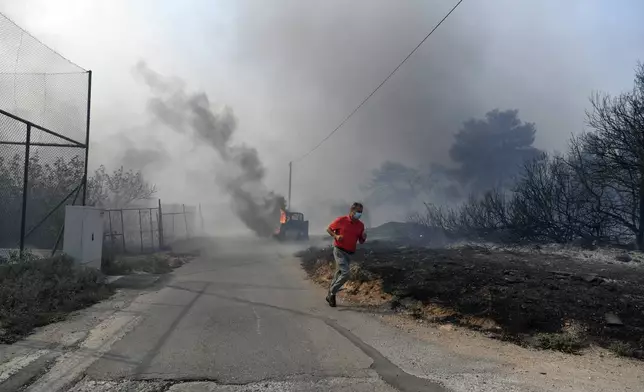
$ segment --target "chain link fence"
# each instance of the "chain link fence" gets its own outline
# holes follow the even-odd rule
[[[0,255],[14,249],[49,250],[53,252],[60,246],[64,222],[64,206],[70,204],[84,204],[89,134],[91,83],[91,71],[84,70],[44,44],[0,13]]]
[[[165,243],[170,243],[176,240],[189,238],[195,235],[195,222],[197,218],[197,211],[195,207],[189,206],[182,204],[169,204],[162,207],[163,233]]]
[[[197,224],[200,219],[200,212],[196,207],[176,204],[163,205],[159,202],[158,207],[143,207],[112,209],[105,209],[104,238],[104,254],[111,255],[130,253],[147,253],[159,250],[177,240],[188,239],[201,233]]]
[[[161,249],[163,240],[159,228],[159,219],[158,208],[125,208],[123,209],[109,209],[105,210],[104,238],[104,247],[108,249],[110,254],[135,253],[144,253],[151,252]]]

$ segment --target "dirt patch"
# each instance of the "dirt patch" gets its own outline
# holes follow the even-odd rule
[[[573,257],[569,254],[553,253],[538,250],[527,252],[468,246],[450,249],[431,249],[416,247],[398,247],[383,243],[362,248],[353,258],[355,272],[342,295],[348,299],[366,305],[387,306],[404,312],[415,318],[420,318],[443,324],[453,324],[487,332],[489,336],[511,341],[519,344],[568,352],[577,352],[590,344],[596,344],[635,357],[644,358],[644,270],[619,263],[593,262]],[[308,250],[300,253],[303,267],[316,282],[327,284],[332,277],[333,269],[331,248]]]
[[[103,278],[99,271],[75,265],[71,259],[64,257],[56,257],[45,259],[28,258],[0,265],[0,343],[12,343],[31,332],[34,328],[64,319],[68,313],[86,307],[110,296],[112,292],[103,282]]]

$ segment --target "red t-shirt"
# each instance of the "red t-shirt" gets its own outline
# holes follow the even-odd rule
[[[335,219],[328,227],[337,234],[344,236],[341,241],[334,240],[334,246],[335,246],[348,252],[355,252],[357,243],[358,241],[363,242],[362,239],[364,231],[364,225],[361,221],[352,219],[348,216],[342,216]]]

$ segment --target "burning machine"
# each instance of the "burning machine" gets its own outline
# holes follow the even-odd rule
[[[286,240],[308,240],[309,222],[304,219],[304,214],[297,212],[292,212],[285,210],[281,210],[280,219],[280,225],[273,236],[281,241]]]

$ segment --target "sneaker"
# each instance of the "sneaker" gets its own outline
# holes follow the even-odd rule
[[[336,299],[335,295],[329,294],[328,294],[326,298],[326,300],[330,307],[336,307]]]

